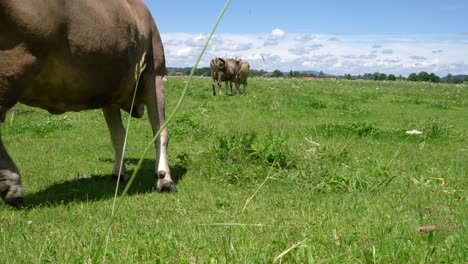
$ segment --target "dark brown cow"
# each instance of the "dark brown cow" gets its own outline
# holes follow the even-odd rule
[[[128,176],[124,167],[119,176],[119,168],[125,131],[121,118],[121,108],[129,113],[137,79],[135,73],[141,60],[147,65],[141,73],[136,94],[135,107],[131,114],[134,117],[142,117],[145,104],[154,134],[165,121],[165,105],[163,79],[165,68],[164,51],[159,32],[151,15],[142,0],[0,0],[0,121],[4,122],[7,111],[18,102],[31,106],[43,108],[54,114],[59,114],[69,111],[77,111],[102,108],[110,133],[115,155],[113,174],[127,180]],[[0,195],[6,202],[15,206],[22,206],[22,188],[20,174],[0,139]],[[168,134],[165,128],[156,144],[156,161],[157,189],[161,191],[176,191],[170,174],[166,150],[168,142]]]

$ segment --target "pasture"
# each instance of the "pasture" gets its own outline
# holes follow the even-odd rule
[[[466,263],[468,259],[468,84],[456,85],[401,82],[348,81],[312,81],[293,79],[250,79],[247,94],[239,96],[212,96],[210,78],[195,78],[180,111],[169,126],[169,159],[173,175],[177,180],[177,193],[170,194],[153,192],[153,152],[149,153],[114,222],[103,263],[273,263],[377,263]],[[105,235],[107,220],[110,216],[115,183],[111,178],[113,152],[104,118],[100,110],[53,116],[42,110],[19,105],[10,112],[2,129],[4,143],[22,173],[26,208],[19,211],[0,203],[0,263],[90,263],[101,237]],[[146,118],[131,120],[125,162],[131,173],[152,135]],[[173,77],[166,82],[167,114],[174,108],[187,79]],[[422,135],[409,135],[406,131],[420,130]],[[436,226],[435,232],[421,227]]]

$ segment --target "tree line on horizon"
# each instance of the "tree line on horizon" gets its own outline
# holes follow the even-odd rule
[[[449,74],[442,78],[433,73],[422,71],[418,73],[410,73],[407,77],[400,75],[389,74],[377,72],[371,73],[365,73],[361,75],[357,75],[345,74],[341,76],[338,76],[327,74],[322,71],[317,72],[307,71],[289,71],[289,73],[278,70],[274,70],[273,72],[269,72],[262,69],[259,70],[251,69],[248,77],[262,77],[285,78],[293,78],[314,77],[320,79],[334,77],[332,78],[351,80],[363,80],[386,81],[402,81],[425,82],[438,83],[442,82],[449,83],[459,83],[468,82],[468,75],[462,75],[456,76]],[[168,67],[167,72],[168,75],[190,75],[191,67],[179,68],[172,68]],[[210,76],[211,72],[209,67],[203,67],[201,68],[197,68],[194,73],[195,76]]]

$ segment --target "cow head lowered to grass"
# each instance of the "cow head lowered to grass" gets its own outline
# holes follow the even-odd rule
[[[120,110],[130,111],[133,95],[137,86],[134,110],[130,113],[134,117],[141,117],[146,106],[154,134],[165,121],[165,104],[163,78],[165,71],[165,60],[163,47],[157,27],[150,13],[142,0],[46,0],[42,1],[30,0],[0,0],[0,122],[4,122],[6,113],[18,102],[31,106],[43,108],[54,114],[59,114],[69,111],[77,111],[102,108],[110,133],[115,155],[113,174],[125,180],[129,178],[124,166],[119,176],[119,169],[125,132],[122,122]],[[22,203],[22,188],[19,170],[10,157],[0,139],[0,196],[9,204],[20,207]],[[171,177],[167,157],[168,132],[164,128],[156,144],[156,160],[157,190],[175,192],[175,186]],[[135,69],[142,59],[146,66],[140,74],[140,79],[135,77]]]

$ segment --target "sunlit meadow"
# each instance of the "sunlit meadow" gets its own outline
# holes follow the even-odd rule
[[[210,78],[195,78],[181,109],[169,127],[170,137],[169,151],[172,173],[176,178],[178,193],[163,194],[152,191],[154,163],[153,153],[147,155],[139,174],[114,222],[104,261],[110,263],[272,263],[464,263],[468,261],[467,219],[468,155],[468,84],[456,85],[401,82],[348,81],[313,81],[298,79],[250,79],[247,94],[212,96]],[[113,154],[107,129],[100,110],[53,116],[41,110],[18,105],[10,113],[1,129],[4,142],[23,175],[26,208],[19,211],[0,204],[0,263],[89,263],[99,239],[106,230],[115,184],[111,176]],[[125,161],[128,169],[133,170],[144,148],[153,135],[146,118],[132,120]],[[187,79],[171,77],[166,82],[168,113],[174,108]]]

